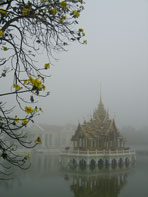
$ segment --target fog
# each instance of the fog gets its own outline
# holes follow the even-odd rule
[[[93,113],[99,102],[100,94],[100,85],[103,102],[105,106],[109,111],[111,117],[115,117],[118,127],[129,126],[137,128],[146,127],[148,126],[147,119],[148,107],[147,103],[148,99],[148,93],[147,89],[148,79],[148,55],[147,57],[148,49],[148,0],[102,0],[95,0],[91,1],[86,1],[85,9],[80,18],[78,26],[84,28],[88,42],[88,45],[81,45],[77,43],[71,43],[67,51],[60,54],[54,54],[58,61],[51,60],[53,64],[49,72],[51,76],[47,81],[47,91],[50,90],[50,96],[40,99],[38,105],[42,107],[44,112],[36,119],[36,123],[41,123],[62,125],[67,124],[77,124],[78,121],[82,122],[89,119]],[[39,62],[43,64],[47,61],[46,54],[44,54],[38,57]]]
[[[78,121],[83,122],[84,119],[89,119],[98,104],[100,95],[100,83],[102,87],[102,98],[105,106],[110,112],[111,117],[115,117],[117,123],[119,127],[130,125],[134,127],[138,127],[147,126],[147,122],[148,104],[147,106],[148,96],[147,87],[148,79],[147,75],[148,71],[148,58],[147,54],[148,50],[148,0],[111,0],[94,0],[92,1],[87,1],[84,12],[82,14],[80,20],[80,27],[84,27],[87,37],[88,43],[87,45],[71,44],[67,52],[65,53],[55,55],[59,60],[55,62],[50,71],[51,76],[47,82],[50,93],[49,97],[41,101],[41,105],[43,106],[44,112],[39,118],[39,122],[47,122],[50,124],[66,124],[68,123],[77,124]],[[45,58],[43,54],[41,61],[45,62]]]

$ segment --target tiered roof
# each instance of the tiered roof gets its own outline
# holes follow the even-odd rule
[[[94,111],[93,116],[90,120],[91,121],[84,121],[84,123],[82,124],[79,123],[74,135],[72,138],[72,141],[78,140],[80,138],[86,138],[90,139],[95,138],[101,136],[110,136],[114,133],[115,136],[118,137],[122,137],[117,127],[114,119],[110,119],[109,116],[109,112],[105,110],[104,105],[102,101],[101,96],[100,99],[99,103],[98,108]]]

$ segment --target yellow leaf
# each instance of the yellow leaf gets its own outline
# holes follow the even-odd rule
[[[26,156],[29,158],[31,158],[31,156],[28,152]]]
[[[3,15],[8,16],[8,10],[0,9],[0,13],[5,14]]]
[[[40,137],[36,137],[38,138],[34,141],[37,143],[41,144],[42,142],[41,138]]]
[[[40,112],[43,112],[42,108],[39,108]]]
[[[38,108],[36,105],[34,111],[37,112]]]
[[[13,89],[14,87],[17,91],[18,90],[22,88],[21,86],[17,84],[13,84]]]
[[[84,32],[83,28],[79,28],[79,32]]]
[[[46,88],[44,84],[42,87],[42,88],[44,92]]]
[[[38,88],[40,88],[42,86],[42,82],[37,78],[35,79],[33,84]]]
[[[85,40],[84,39],[83,44],[87,44],[87,40]]]
[[[66,1],[62,1],[61,3],[60,1],[60,5],[62,8],[66,8],[67,4],[67,2]]]
[[[30,76],[28,81],[33,84],[34,84],[34,78],[33,80],[32,76]]]
[[[4,30],[0,29],[0,37],[3,37],[3,31]]]
[[[82,36],[85,36],[85,33],[83,31]]]
[[[17,124],[19,122],[19,118],[16,116],[15,116],[14,120]]]
[[[67,17],[66,16],[62,16],[62,18],[64,21]]]
[[[44,65],[45,70],[46,69],[50,68],[50,63],[48,63]]]
[[[25,119],[23,120],[22,121],[22,125],[25,125],[29,122],[27,121],[29,120]]]
[[[27,107],[26,105],[25,110],[25,112],[28,114],[33,112],[34,111],[32,107]]]
[[[26,84],[28,80],[24,80],[24,84]]]
[[[74,18],[78,18],[80,15],[80,11],[78,10],[74,10],[72,13],[72,14]]]
[[[56,15],[57,13],[57,9],[55,8],[53,8],[49,10],[49,13],[53,15]]]
[[[7,51],[8,49],[8,47],[4,46],[2,46],[2,50]]]
[[[23,8],[22,11],[22,15],[25,16],[26,15],[30,12],[30,8]]]
[[[59,23],[63,24],[64,22],[65,21],[61,18],[59,21]]]

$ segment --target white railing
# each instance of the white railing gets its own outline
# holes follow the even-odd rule
[[[90,154],[88,155],[93,154],[97,154],[98,156],[98,154],[102,155],[103,153],[103,155],[110,154],[120,154],[131,153],[135,153],[135,150],[130,149],[128,150],[116,150],[114,151],[110,150],[106,150],[98,151],[100,150],[92,151],[87,150],[89,151],[72,150],[68,150],[62,151],[62,153],[67,154]]]

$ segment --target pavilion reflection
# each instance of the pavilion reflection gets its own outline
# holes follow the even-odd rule
[[[130,171],[131,170],[125,170],[114,172],[108,172],[110,171],[99,173],[97,175],[96,171],[94,174],[90,173],[89,174],[85,173],[80,173],[74,174],[72,173],[65,175],[64,179],[67,180],[71,179],[72,183],[70,186],[70,190],[73,192],[74,196],[75,197],[119,197],[120,192],[127,183],[128,176]]]

